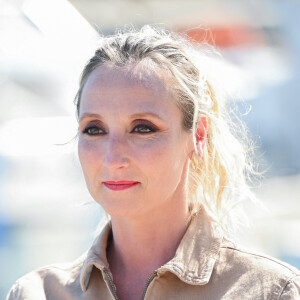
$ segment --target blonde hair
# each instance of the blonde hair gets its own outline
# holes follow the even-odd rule
[[[197,122],[204,117],[207,122],[207,133],[202,153],[197,153],[196,146],[189,170],[189,196],[191,213],[197,212],[203,204],[227,231],[233,219],[230,213],[240,199],[245,197],[255,199],[248,185],[248,180],[254,172],[250,154],[252,149],[247,141],[247,135],[241,123],[235,124],[230,118],[226,108],[226,97],[218,91],[216,83],[210,80],[202,62],[210,51],[205,44],[198,45],[197,50],[187,39],[165,30],[144,26],[140,31],[130,30],[126,32],[120,32],[112,36],[101,38],[101,43],[95,54],[89,61],[82,72],[79,89],[75,99],[78,116],[82,90],[90,74],[97,68],[104,65],[123,67],[144,63],[144,67],[148,68],[155,72],[167,74],[172,80],[172,91],[175,100],[183,115],[183,129],[193,132],[195,146]]]

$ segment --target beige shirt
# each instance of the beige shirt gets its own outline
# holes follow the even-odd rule
[[[253,299],[257,300],[262,299],[275,300],[300,299],[300,275],[299,270],[273,258],[258,254],[242,249],[232,242],[224,238],[222,232],[216,224],[203,209],[192,220],[177,250],[174,258],[151,274],[145,286],[143,300],[163,300],[170,299],[190,300],[197,299],[214,300]],[[17,300],[21,299],[32,300],[81,300],[85,299],[94,300],[112,300],[117,299],[115,289],[106,256],[106,249],[108,238],[111,233],[111,227],[109,222],[104,228],[89,251],[75,261],[71,263],[48,266],[32,272],[19,279],[12,288],[7,298],[9,300]]]

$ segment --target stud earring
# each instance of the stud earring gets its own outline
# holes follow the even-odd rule
[[[195,151],[193,151],[191,158],[191,165],[194,170],[196,170],[198,166],[199,162],[198,157]]]
[[[198,169],[202,158],[203,149],[202,144],[202,142],[198,142],[200,143],[197,146],[197,152],[198,152],[197,154],[195,150],[194,150],[191,156],[191,165],[194,170],[197,170],[197,167]]]

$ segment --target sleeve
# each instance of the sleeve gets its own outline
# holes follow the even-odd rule
[[[21,300],[26,299],[22,296],[22,292],[19,285],[18,280],[12,287],[9,292],[7,296],[6,300]]]
[[[46,300],[44,289],[42,282],[37,273],[33,272],[32,272],[30,273],[29,273],[17,280],[10,290],[7,296],[6,300]]]
[[[297,276],[288,281],[281,294],[279,298],[279,300],[300,300],[300,275]]]

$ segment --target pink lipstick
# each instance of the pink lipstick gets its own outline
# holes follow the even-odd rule
[[[106,181],[102,183],[108,188],[115,191],[118,191],[130,188],[138,184],[140,182],[134,181]]]

